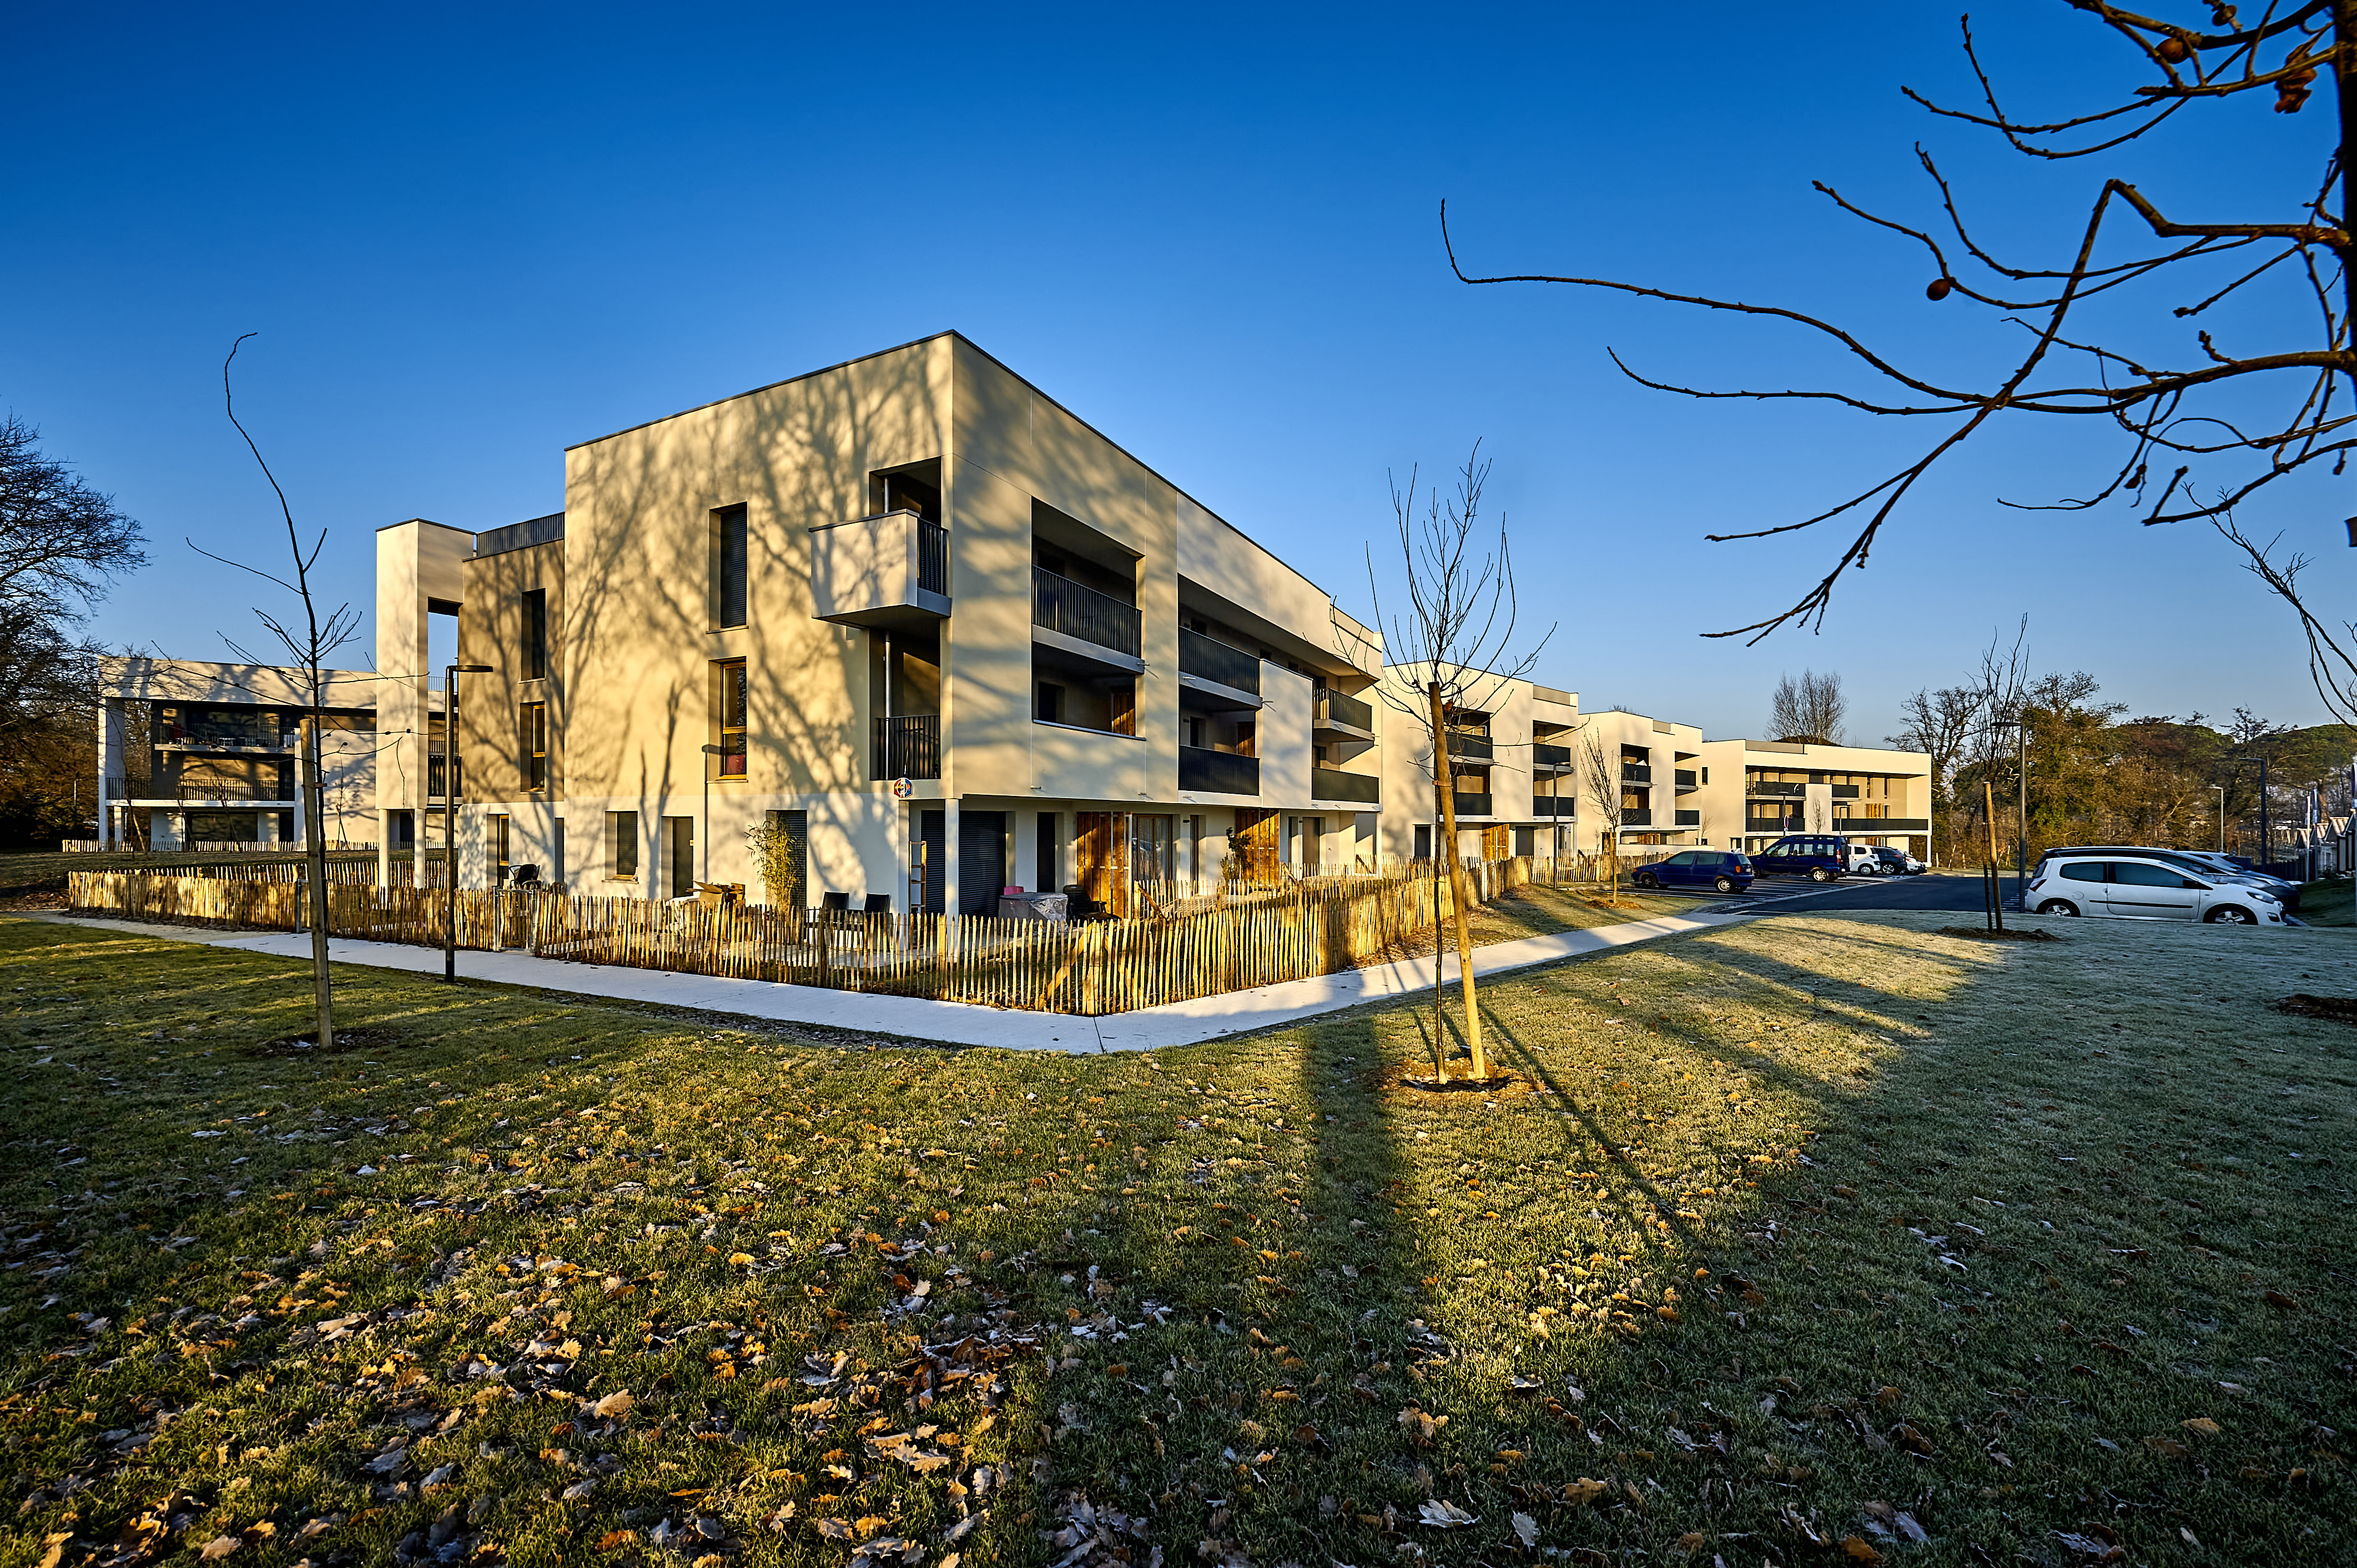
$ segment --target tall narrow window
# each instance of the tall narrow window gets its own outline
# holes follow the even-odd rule
[[[716,550],[716,624],[720,628],[743,627],[747,622],[748,554],[746,508],[740,505],[723,509],[715,513]]]
[[[746,739],[748,700],[746,661],[739,660],[715,663],[718,777],[741,779],[746,773],[748,748]]]
[[[522,678],[527,680],[546,679],[548,658],[545,590],[534,588],[522,594],[521,617],[521,652]]]
[[[635,811],[610,811],[606,814],[607,861],[609,877],[617,879],[636,878],[639,869],[639,813]]]
[[[504,886],[510,868],[510,836],[511,816],[504,814],[490,814],[486,817],[486,843],[487,869],[490,884],[495,886]]]
[[[1134,685],[1121,684],[1109,689],[1109,727],[1114,734],[1131,735],[1135,734],[1135,701]]]
[[[547,756],[546,703],[534,702],[520,704],[520,728],[522,771],[526,790],[544,791],[548,788]]]

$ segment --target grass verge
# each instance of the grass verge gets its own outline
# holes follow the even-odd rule
[[[2336,934],[2063,922],[2064,942],[1998,948],[1934,935],[1942,913],[1760,920],[1497,980],[1483,988],[1496,1051],[1520,1081],[1497,1096],[1415,1096],[1430,1013],[1377,1006],[1243,1041],[1103,1059],[909,1048],[361,970],[339,972],[356,1050],[285,1053],[307,1003],[302,970],[285,961],[28,921],[0,922],[7,1141],[0,1176],[0,1413],[21,1503],[0,1563],[128,1563],[206,1547],[245,1562],[1152,1563],[1711,1562],[2038,1560],[2321,1562],[2349,1557],[2346,1176],[2356,1035],[2266,1009],[2288,992],[2352,994],[2357,968]]]

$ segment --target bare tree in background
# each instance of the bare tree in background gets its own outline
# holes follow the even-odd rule
[[[1410,701],[1388,682],[1380,687],[1387,705],[1421,730],[1430,742],[1437,809],[1436,861],[1445,861],[1450,883],[1464,1022],[1474,1081],[1490,1078],[1478,1006],[1469,931],[1469,891],[1458,844],[1453,768],[1448,743],[1457,714],[1488,711],[1511,682],[1527,673],[1553,628],[1523,654],[1512,654],[1518,609],[1512,568],[1502,517],[1492,553],[1482,550],[1474,540],[1490,463],[1480,457],[1478,441],[1447,498],[1436,488],[1420,499],[1415,469],[1404,493],[1394,485],[1392,495],[1408,592],[1408,614],[1392,620],[1385,648],[1397,650],[1417,696]],[[1435,1039],[1437,1079],[1448,1078],[1437,1004]],[[1370,548],[1368,567],[1378,627],[1385,624]],[[1435,931],[1436,992],[1442,958],[1438,929]]]
[[[2207,519],[2254,557],[2254,568],[2298,609],[2306,630],[2338,653],[2319,689],[2343,717],[2357,670],[2348,641],[2301,608],[2291,578],[2232,530],[2233,507],[2279,478],[2319,462],[2340,474],[2357,438],[2341,379],[2357,380],[2348,326],[2357,308],[2357,276],[2347,264],[2357,203],[2357,169],[2345,145],[2357,123],[2357,0],[2267,5],[2246,26],[2234,5],[2209,0],[2206,27],[2149,17],[2101,0],[2069,0],[2131,51],[2152,77],[2120,102],[2040,121],[2005,109],[1965,24],[1963,42],[1983,99],[1978,109],[1947,108],[1902,88],[1932,114],[1996,132],[2022,155],[2050,162],[2104,153],[2147,135],[2192,103],[2221,113],[2229,99],[2299,113],[2322,73],[2336,100],[2309,146],[2290,156],[2307,170],[2249,169],[2243,188],[2262,192],[2308,179],[2314,195],[2264,216],[2188,222],[2117,177],[2102,183],[2072,248],[2044,263],[2001,260],[1965,223],[1954,192],[1928,151],[1916,149],[1940,215],[1921,228],[1862,209],[1820,181],[1815,187],[1845,212],[1920,246],[1931,273],[1927,299],[1969,301],[2019,325],[2028,340],[2005,369],[1975,384],[1904,369],[1835,323],[1798,311],[1592,277],[1536,274],[1469,276],[1457,261],[1442,205],[1443,240],[1457,275],[1465,283],[1556,282],[1796,325],[1833,346],[1864,373],[1864,389],[1713,390],[1661,382],[1616,363],[1640,384],[1699,398],[1818,399],[1879,416],[1932,420],[1940,431],[1912,460],[1812,517],[1712,540],[1767,537],[1843,519],[1857,529],[1824,577],[1782,611],[1715,636],[1762,637],[1786,623],[1822,624],[1842,571],[1865,566],[1882,527],[1933,466],[2003,413],[2091,419],[2119,437],[2118,456],[2080,498],[2029,503],[2034,510],[2086,510],[2116,500],[2148,524]],[[2223,347],[2193,321],[2226,300],[2266,309],[2248,318],[2282,322],[2276,342]],[[2113,346],[2173,317],[2190,336],[2173,364]],[[2175,297],[2152,300],[2129,292],[2147,281]],[[1967,330],[1986,337],[1989,325],[1975,316]],[[2118,320],[2085,319],[2109,306]]]
[[[1618,746],[1609,746],[1592,727],[1592,716],[1583,718],[1578,733],[1578,764],[1581,788],[1599,823],[1599,849],[1607,855],[1609,879],[1608,902],[1618,903],[1619,844],[1625,806]]]
[[[1788,674],[1781,676],[1772,696],[1770,725],[1772,736],[1780,741],[1835,745],[1844,744],[1844,725],[1848,703],[1842,692],[1839,673],[1805,671],[1796,680]]]
[[[1954,775],[1979,714],[1980,699],[1975,689],[1966,685],[1936,689],[1921,688],[1901,701],[1901,732],[1885,738],[1893,747],[1923,752],[1931,758],[1932,815],[1935,820],[1944,816],[1951,803]]]
[[[360,612],[347,603],[322,617],[308,577],[328,536],[323,529],[307,549],[302,544],[287,498],[251,435],[234,413],[230,369],[242,342],[257,334],[246,333],[235,340],[223,366],[224,409],[271,486],[282,513],[289,544],[292,581],[188,543],[198,553],[260,577],[295,595],[302,609],[299,622],[256,607],[255,616],[289,655],[306,701],[297,750],[307,827],[306,856],[315,983],[317,1045],[324,1050],[335,1042],[329,968],[324,795],[320,762],[324,698],[330,654],[351,639],[360,623]],[[230,648],[249,663],[267,663],[231,641]]]

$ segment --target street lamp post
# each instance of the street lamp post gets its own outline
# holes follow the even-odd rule
[[[446,667],[445,699],[445,755],[444,758],[446,905],[445,983],[455,983],[456,919],[456,897],[458,869],[455,834],[455,808],[459,779],[457,735],[457,676],[462,673],[489,673],[493,668],[484,664],[454,664]]]
[[[2018,787],[2017,897],[2027,913],[2027,791],[2026,743],[2029,725],[2025,709],[2015,722],[2018,738]]]
[[[2224,846],[2223,825],[2225,786],[2212,786],[2212,790],[2218,797],[2216,826],[2216,847],[2218,853],[2222,854]]]

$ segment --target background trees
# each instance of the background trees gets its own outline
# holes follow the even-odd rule
[[[59,460],[41,454],[37,430],[13,414],[0,417],[0,847],[21,847],[73,833],[97,809],[92,765],[98,647],[80,628],[113,578],[145,564],[140,525]]]
[[[1844,725],[1848,703],[1841,690],[1841,679],[1838,673],[1806,671],[1796,680],[1788,673],[1781,676],[1771,699],[1770,737],[1781,741],[1797,741],[1835,745],[1844,744]]]

